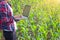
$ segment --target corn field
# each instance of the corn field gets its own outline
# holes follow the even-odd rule
[[[31,7],[29,14],[29,15],[28,19],[23,19],[18,22],[17,23],[18,30],[16,31],[17,35],[17,40],[60,40],[60,0],[11,0],[11,2],[10,2],[12,6],[14,13],[14,15],[21,15],[23,11],[24,6],[26,5],[30,5]],[[0,39],[2,35],[1,34],[3,33],[0,33]]]

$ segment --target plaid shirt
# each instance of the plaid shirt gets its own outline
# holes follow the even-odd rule
[[[4,30],[13,31],[14,31],[15,27],[14,29],[14,23],[13,16],[13,12],[9,4],[4,1],[3,1],[1,2],[0,3],[0,29]]]

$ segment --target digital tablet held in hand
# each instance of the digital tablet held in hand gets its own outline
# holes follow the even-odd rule
[[[30,5],[25,5],[25,7],[24,7],[22,15],[26,17],[30,16],[29,15],[29,14],[31,7]]]
[[[19,18],[19,16],[15,16],[15,21],[18,21],[22,19],[27,19],[28,18],[31,7],[30,5],[25,5],[25,7],[24,7],[22,15],[21,14]]]

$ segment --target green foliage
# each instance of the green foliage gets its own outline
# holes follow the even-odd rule
[[[14,13],[14,15],[17,15],[22,14],[23,9],[25,5],[31,5],[31,8],[29,18],[25,20],[20,20],[17,24],[18,29],[17,32],[18,40],[48,40],[48,37],[51,38],[49,40],[59,40],[60,38],[60,2],[59,4],[58,0],[12,0],[11,2]],[[50,36],[48,36],[48,35],[49,35]]]
[[[20,40],[47,40],[48,35],[47,37],[49,31],[51,36],[50,40],[58,40],[60,37],[60,33],[59,35],[60,31],[60,17],[59,19],[60,15],[59,17],[60,13],[60,7],[58,2],[56,2],[57,0],[52,1],[54,0],[50,1],[52,0],[47,1],[49,0],[13,0],[12,3],[13,8],[14,10],[15,15],[16,14],[18,14],[16,13],[21,14],[25,5],[31,5],[30,16],[29,14],[29,19],[23,20],[19,20],[21,21],[17,23],[17,25],[20,30],[16,31],[22,33],[20,35],[20,39],[18,40],[22,39]]]

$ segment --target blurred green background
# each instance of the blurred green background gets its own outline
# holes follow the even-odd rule
[[[22,14],[23,9],[25,5],[31,5],[31,8],[29,18],[24,20],[19,20],[21,21],[17,22],[17,25],[18,29],[16,33],[17,33],[17,40],[60,40],[60,0],[12,0],[11,3],[14,13],[14,15],[18,15]]]

